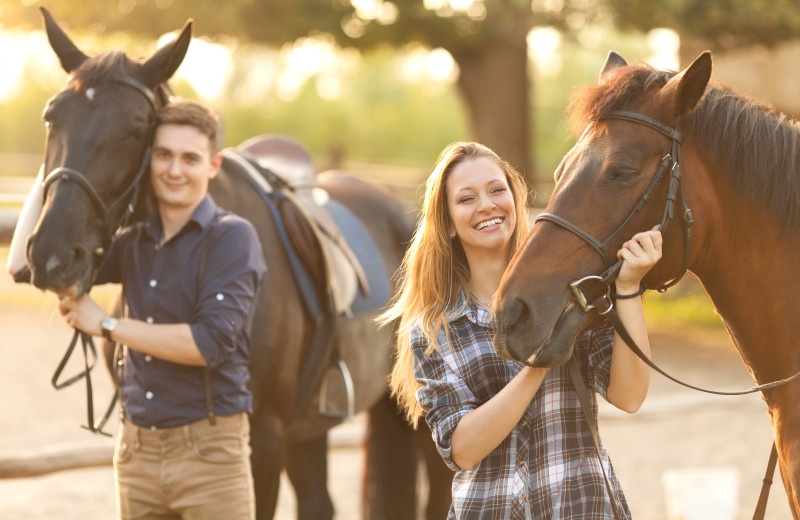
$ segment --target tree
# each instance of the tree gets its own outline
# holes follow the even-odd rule
[[[198,35],[227,34],[245,40],[277,45],[320,32],[332,35],[341,46],[366,50],[387,44],[397,46],[417,41],[431,48],[444,48],[452,55],[459,68],[458,88],[467,109],[472,138],[490,146],[525,173],[529,186],[537,184],[533,170],[530,91],[527,35],[533,26],[546,25],[571,30],[590,22],[597,13],[590,0],[392,0],[234,0],[227,2],[196,0],[190,3],[171,0],[121,0],[117,2],[97,2],[78,10],[72,0],[50,0],[48,7],[59,22],[69,29],[80,27],[111,31],[119,30],[156,36],[176,29],[188,18],[195,18]],[[35,9],[19,4],[4,6],[1,14],[5,24],[39,24]]]
[[[685,0],[678,2],[671,0],[606,0],[615,17],[617,25],[623,29],[647,30],[658,27],[670,27],[683,36],[703,40],[721,50],[754,45],[758,44],[772,46],[800,35],[800,4],[795,0]]]

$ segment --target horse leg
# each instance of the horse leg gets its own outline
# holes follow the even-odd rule
[[[290,444],[288,450],[286,470],[297,497],[297,520],[328,520],[333,518],[334,511],[332,502],[327,489],[327,432],[322,435],[303,441]]]
[[[365,468],[362,499],[362,516],[364,520],[381,519],[407,520],[417,518],[416,492],[418,457],[413,431],[401,415],[393,401],[386,395],[370,408],[365,440]]]
[[[438,520],[447,517],[452,501],[451,491],[452,487],[453,472],[445,464],[438,452],[432,439],[431,431],[422,418],[418,424],[417,435],[418,445],[424,459],[427,473],[429,488],[426,516],[427,520]]]
[[[284,466],[284,446],[285,442],[282,434],[282,422],[277,416],[270,414],[258,414],[254,413],[251,419],[251,461],[253,474],[257,519],[262,520],[271,520],[274,516],[279,492],[280,476]]]

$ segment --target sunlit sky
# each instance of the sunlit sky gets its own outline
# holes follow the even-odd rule
[[[313,81],[320,96],[325,99],[337,99],[345,93],[347,76],[353,74],[359,67],[361,58],[357,51],[339,48],[330,37],[319,36],[299,39],[278,49],[259,47],[234,47],[194,38],[184,61],[174,76],[187,80],[203,99],[213,101],[231,89],[234,72],[234,52],[238,69],[233,93],[243,102],[256,102],[269,91],[282,100],[292,100],[307,82]],[[22,88],[24,75],[31,73],[31,62],[37,78],[52,76],[55,89],[64,79],[64,74],[54,74],[60,67],[42,31],[26,32],[0,29],[0,72],[0,103],[12,101]],[[409,83],[430,86],[453,83],[458,75],[458,67],[450,54],[442,48],[430,49],[417,45],[409,45],[398,54],[396,68],[398,79]],[[529,56],[538,73],[545,77],[554,77],[560,72],[562,65],[562,36],[556,29],[549,27],[535,27],[528,35]],[[647,40],[652,55],[646,61],[656,67],[678,69],[678,34],[666,29],[657,29],[648,33]],[[476,19],[485,17],[485,8],[480,0],[424,0],[425,7],[445,16],[454,11],[463,12]],[[398,13],[392,3],[381,0],[351,0],[360,19],[391,23]],[[174,33],[160,37],[158,44],[162,45],[174,38]],[[584,36],[589,44],[594,34],[588,30]]]

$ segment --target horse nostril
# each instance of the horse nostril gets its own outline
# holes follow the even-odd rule
[[[512,333],[526,330],[531,322],[533,314],[530,305],[523,299],[517,296],[511,303],[504,308],[503,319],[503,327],[507,333]]]

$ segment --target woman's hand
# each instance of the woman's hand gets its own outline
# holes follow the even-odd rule
[[[662,249],[663,239],[658,225],[651,230],[635,234],[631,239],[624,243],[616,255],[624,261],[615,283],[617,294],[632,294],[639,290],[641,280],[652,267],[658,262],[662,255]]]

